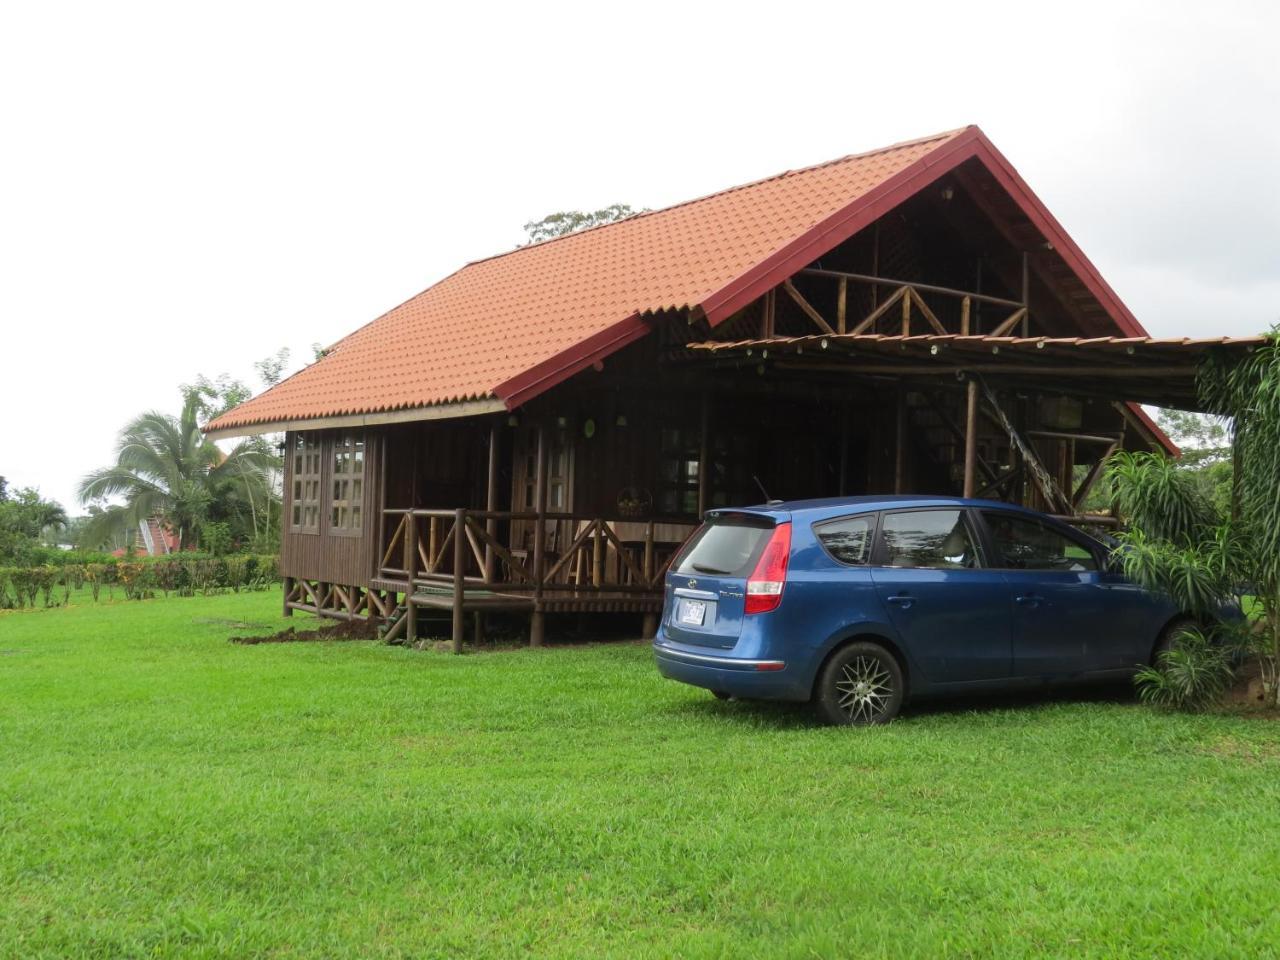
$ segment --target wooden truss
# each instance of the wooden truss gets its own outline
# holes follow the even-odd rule
[[[805,298],[789,278],[780,287],[822,333],[855,335],[878,331],[882,321],[894,320],[900,325],[895,332],[903,336],[911,336],[913,318],[920,316],[933,333],[944,335],[950,333],[924,298],[925,293],[959,299],[961,312],[960,334],[969,336],[973,304],[980,303],[1012,310],[985,335],[998,337],[1011,334],[1021,326],[1025,332],[1029,317],[1027,300],[1018,301],[934,285],[895,280],[871,275],[813,268],[800,271],[799,275],[831,279],[837,282],[835,324],[831,322]],[[851,326],[848,315],[848,291],[850,283],[892,288],[892,292],[869,313]],[[762,337],[773,337],[776,311],[776,290],[765,293],[762,327]]]

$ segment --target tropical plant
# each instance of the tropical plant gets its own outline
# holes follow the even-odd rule
[[[1143,667],[1135,677],[1140,699],[1152,705],[1192,712],[1200,712],[1218,704],[1229,687],[1234,676],[1231,648],[1212,633],[1194,625],[1188,625],[1177,631],[1170,646],[1159,654],[1155,664]]]
[[[1264,702],[1280,707],[1280,331],[1273,329],[1265,344],[1241,359],[1212,352],[1199,369],[1198,382],[1203,407],[1227,423],[1234,452],[1230,496],[1225,503],[1190,473],[1162,454],[1118,454],[1110,461],[1105,475],[1118,511],[1131,528],[1120,536],[1119,556],[1130,579],[1171,596],[1200,625],[1198,635],[1185,630],[1160,664],[1174,671],[1162,683],[1148,670],[1139,675],[1140,690],[1155,702],[1187,706],[1197,699],[1188,692],[1195,686],[1212,700],[1215,683],[1208,679],[1226,667],[1219,660],[1224,651],[1246,652],[1259,658]],[[1263,616],[1246,623],[1221,622],[1218,617],[1224,604],[1246,592],[1255,597]]]
[[[241,442],[226,454],[202,434],[199,421],[206,406],[200,390],[188,390],[179,417],[150,410],[131,421],[120,434],[115,465],[88,474],[80,484],[79,495],[82,503],[121,497],[125,503],[112,505],[95,514],[84,530],[81,546],[91,548],[99,546],[121,530],[131,530],[150,517],[161,517],[177,535],[179,549],[198,545],[205,523],[227,520],[247,530],[256,503],[268,501],[271,494],[268,476],[276,461],[272,452],[253,440]]]

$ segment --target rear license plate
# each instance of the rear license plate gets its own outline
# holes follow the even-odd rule
[[[678,622],[684,625],[703,626],[706,613],[706,604],[702,600],[680,600],[678,615]]]

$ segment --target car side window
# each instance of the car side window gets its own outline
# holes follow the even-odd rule
[[[848,565],[864,565],[869,564],[875,526],[873,516],[857,516],[842,518],[817,524],[813,528],[816,536],[826,550],[837,562]]]
[[[922,510],[886,513],[881,522],[883,551],[882,558],[885,566],[951,569],[975,568],[980,566],[976,546],[961,509]]]
[[[1000,566],[1009,569],[1078,572],[1098,570],[1096,557],[1087,547],[1035,520],[1004,512],[984,511],[983,516],[992,537]]]

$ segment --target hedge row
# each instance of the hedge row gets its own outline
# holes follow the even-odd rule
[[[157,594],[187,596],[219,592],[264,589],[278,582],[280,576],[277,557],[269,555],[233,555],[218,557],[184,554],[163,557],[95,563],[0,568],[0,608],[36,607],[41,598],[45,607],[66,604],[72,591],[88,587],[94,601],[99,600],[104,587],[110,600],[118,589],[126,599],[143,599]]]

